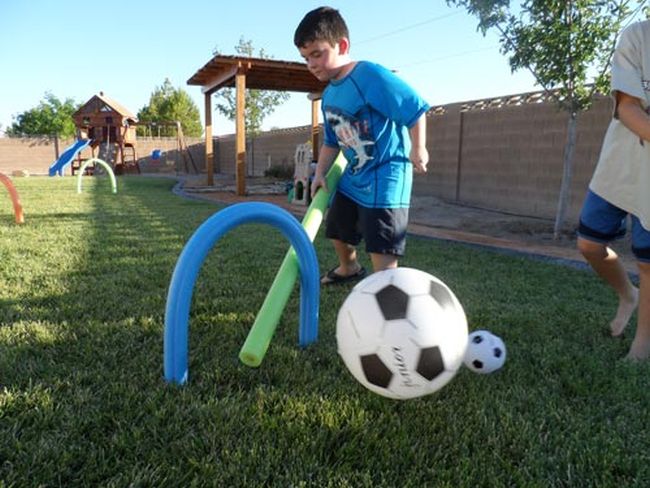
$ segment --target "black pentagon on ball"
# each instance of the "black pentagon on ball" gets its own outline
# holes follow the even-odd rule
[[[494,357],[499,358],[502,356],[502,352],[501,348],[497,347],[493,350]]]
[[[482,341],[483,343],[483,337],[480,335],[474,335],[472,338],[472,342],[475,344],[480,344]]]
[[[445,370],[444,363],[439,347],[436,346],[432,347],[421,349],[416,369],[417,373],[430,381],[435,378]]]
[[[408,303],[409,297],[403,290],[391,284],[383,288],[374,295],[383,315],[386,320],[394,320],[405,319],[407,316]]]
[[[472,361],[472,365],[477,369],[482,369],[483,367],[483,362],[479,360],[476,359]]]
[[[391,380],[393,375],[392,373],[377,354],[360,355],[361,365],[366,379],[369,383],[382,388],[387,388]]]
[[[434,300],[444,309],[454,307],[454,302],[451,294],[448,288],[441,284],[431,280],[430,285],[429,293]]]

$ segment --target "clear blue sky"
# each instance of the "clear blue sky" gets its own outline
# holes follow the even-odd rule
[[[114,0],[107,2],[32,0],[1,0],[0,5],[0,123],[4,129],[12,123],[12,117],[38,105],[48,91],[61,99],[70,98],[82,103],[101,91],[135,113],[148,103],[151,93],[169,77],[174,87],[181,87],[189,93],[203,115],[203,99],[199,87],[186,85],[187,80],[211,58],[215,46],[224,54],[235,54],[234,48],[242,36],[276,59],[302,61],[293,44],[293,31],[306,12],[321,5],[330,5],[340,10],[350,28],[353,59],[371,60],[395,70],[433,105],[465,101],[537,90],[531,75],[524,71],[512,74],[506,58],[499,53],[498,40],[493,33],[484,38],[476,29],[476,20],[460,9],[447,8],[445,0],[301,1],[278,0],[274,1],[233,0],[229,2],[210,0]],[[264,129],[310,124],[310,107],[305,94],[296,94],[264,122]],[[214,131],[216,135],[234,132],[234,125],[222,116],[214,114]]]

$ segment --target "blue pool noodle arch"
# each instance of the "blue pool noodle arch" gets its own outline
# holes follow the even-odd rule
[[[193,234],[182,251],[173,272],[168,293],[165,315],[164,346],[164,376],[166,381],[181,384],[186,383],[188,378],[188,322],[193,289],[201,267],[208,253],[220,238],[232,228],[247,223],[267,223],[279,229],[295,249],[299,263],[301,288],[300,303],[299,344],[303,348],[316,340],[318,332],[318,322],[320,286],[317,257],[313,245],[301,224],[287,211],[275,205],[262,202],[245,202],[232,205],[219,211],[205,221]]]

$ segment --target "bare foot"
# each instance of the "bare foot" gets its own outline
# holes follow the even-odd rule
[[[611,321],[610,326],[611,336],[614,337],[620,336],[623,332],[638,305],[638,297],[639,293],[637,288],[633,287],[633,298],[630,300],[625,300],[619,299],[619,304],[615,318]]]
[[[635,344],[633,343],[628,353],[623,360],[630,362],[641,362],[647,360],[650,356],[650,344],[648,344],[643,347],[635,347]]]

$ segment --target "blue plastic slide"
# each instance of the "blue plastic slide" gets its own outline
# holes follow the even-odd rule
[[[49,176],[62,175],[65,168],[72,161],[79,151],[80,151],[90,144],[91,140],[89,139],[79,139],[65,150],[55,162],[49,167]]]

